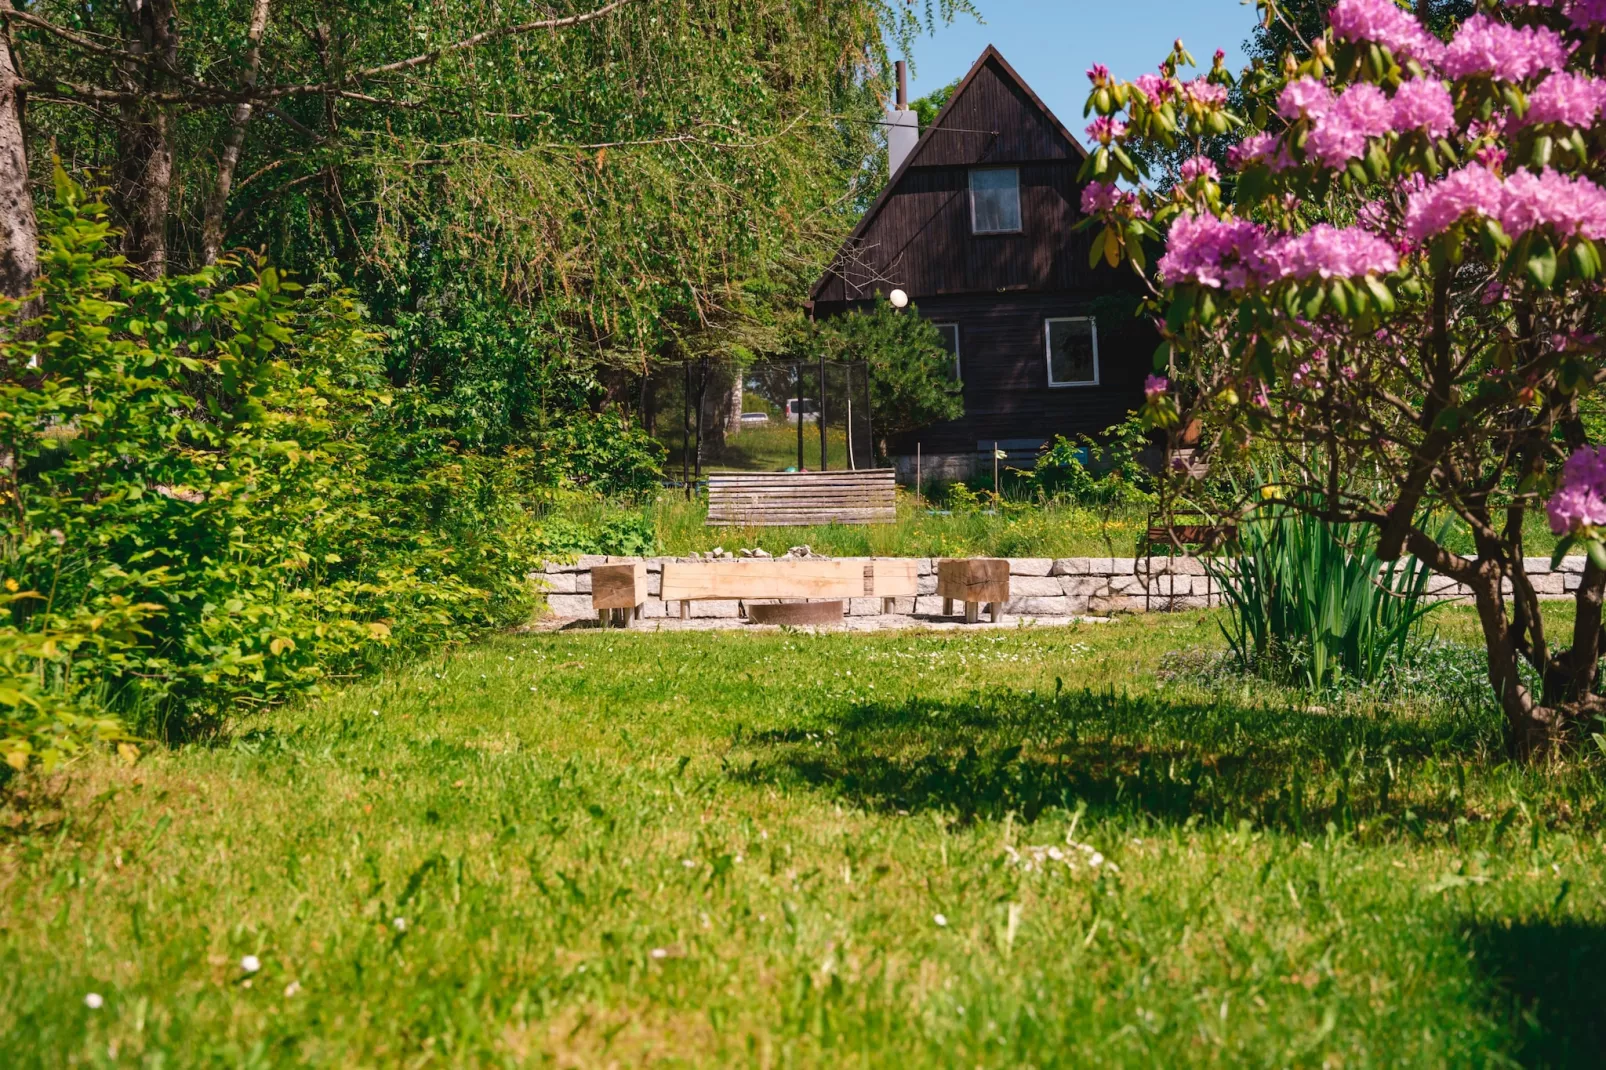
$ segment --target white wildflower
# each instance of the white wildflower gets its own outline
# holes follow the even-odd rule
[[[253,973],[258,972],[261,968],[261,963],[258,957],[254,955],[246,955],[241,960],[240,965],[241,969],[247,973]]]
[[[287,998],[292,998],[299,994],[301,990],[301,986],[298,981],[293,981],[284,988],[284,996]]]
[[[948,921],[943,913],[937,913],[933,915],[933,920],[938,927],[946,927]]]
[[[97,1010],[102,1008],[104,1004],[104,999],[99,993],[91,992],[84,997],[84,1005],[91,1010]]]
[[[392,926],[399,932],[405,932],[407,928],[407,921],[404,917],[398,916],[393,919]]]
[[[651,958],[660,960],[666,958],[669,952],[664,948],[659,948],[653,948],[649,953]]]

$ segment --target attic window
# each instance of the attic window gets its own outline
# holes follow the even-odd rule
[[[969,175],[972,207],[972,228],[974,234],[1013,233],[1021,231],[1021,218],[1018,168],[987,168],[971,170]]]

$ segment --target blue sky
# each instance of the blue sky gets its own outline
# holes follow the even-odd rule
[[[1255,6],[1234,0],[976,0],[984,25],[967,15],[915,43],[911,97],[921,96],[963,75],[988,43],[994,44],[1065,125],[1080,137],[1086,122],[1081,115],[1088,85],[1084,72],[1095,62],[1104,62],[1117,77],[1128,78],[1153,70],[1179,35],[1205,70],[1216,47],[1226,49],[1229,68],[1235,72],[1246,62],[1241,46],[1255,26]]]

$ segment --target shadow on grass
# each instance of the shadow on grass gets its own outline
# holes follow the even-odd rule
[[[1514,1055],[1524,1067],[1606,1067],[1606,925],[1571,919],[1500,922],[1477,921],[1468,932],[1474,963],[1492,985],[1496,1012],[1506,1018]]]
[[[759,783],[796,783],[836,792],[869,809],[947,812],[966,820],[1001,817],[1009,811],[1030,822],[1048,809],[1086,805],[1095,811],[1141,813],[1165,822],[1250,820],[1257,825],[1320,833],[1330,821],[1344,830],[1381,817],[1414,827],[1485,816],[1467,810],[1466,768],[1494,767],[1502,761],[1500,723],[1463,711],[1409,718],[1181,701],[1162,696],[1083,691],[1048,695],[1004,689],[978,692],[967,701],[916,700],[855,705],[823,712],[806,726],[739,735],[727,760],[736,777]]]

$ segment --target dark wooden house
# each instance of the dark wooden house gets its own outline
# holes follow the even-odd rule
[[[954,351],[965,402],[965,415],[893,440],[888,446],[902,474],[911,475],[918,445],[927,478],[964,478],[981,464],[990,471],[995,441],[1018,464],[1028,463],[1038,448],[1055,435],[1098,434],[1138,406],[1157,340],[1152,328],[1133,318],[1136,290],[1129,268],[1088,267],[1092,232],[1072,229],[1081,217],[1078,173],[1087,152],[991,45],[968,72],[934,122],[915,139],[902,93],[890,129],[892,177],[811,293],[813,315],[823,318],[873,304],[876,298],[903,289],[921,316],[939,325]]]

